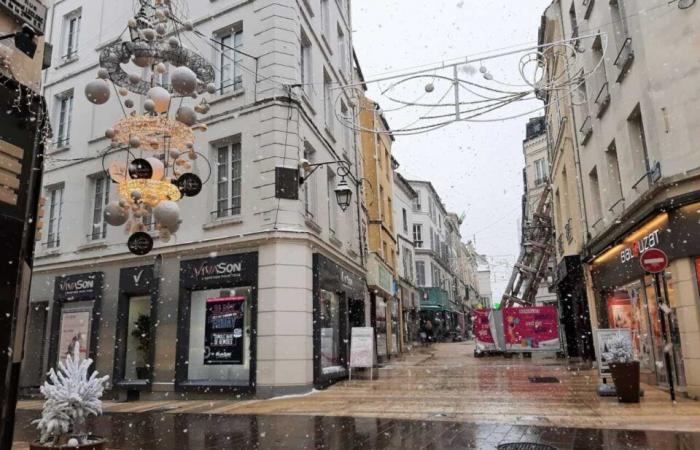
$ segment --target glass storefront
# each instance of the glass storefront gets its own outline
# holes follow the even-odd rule
[[[341,358],[340,325],[341,327],[340,308],[340,302],[339,295],[328,290],[320,289],[320,308],[319,321],[321,341],[321,369],[324,374],[345,370]]]
[[[232,289],[217,289],[193,291],[191,298],[189,336],[188,380],[193,381],[208,382],[224,381],[236,385],[247,385],[250,374],[251,296],[251,287],[239,287]]]
[[[377,296],[375,303],[376,316],[375,323],[376,323],[375,328],[377,344],[377,355],[380,360],[384,360],[388,357],[387,324],[387,305],[386,300],[381,297]]]
[[[391,300],[391,354],[395,355],[399,353],[399,332],[399,310],[398,299],[395,298]]]
[[[126,338],[126,352],[124,372],[124,379],[129,381],[134,380],[145,380],[149,378],[150,368],[150,352],[153,341],[151,334],[152,325],[151,312],[151,300],[150,296],[136,296],[129,298],[128,317],[128,322]]]

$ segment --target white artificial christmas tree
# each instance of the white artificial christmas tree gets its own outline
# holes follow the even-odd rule
[[[52,368],[49,373],[49,378],[40,389],[46,400],[43,407],[41,419],[34,421],[41,433],[40,443],[45,444],[49,443],[54,445],[67,440],[70,433],[71,441],[83,444],[86,436],[80,436],[80,427],[90,415],[100,415],[102,411],[102,403],[100,399],[103,394],[105,384],[109,376],[98,378],[95,370],[88,378],[88,369],[93,363],[92,359],[80,359],[80,345],[74,345],[73,355],[68,355],[64,362],[59,362],[58,373]]]

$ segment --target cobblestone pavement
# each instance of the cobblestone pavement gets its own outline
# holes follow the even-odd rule
[[[92,422],[92,429],[109,440],[108,447],[116,449],[181,450],[238,449],[497,449],[499,444],[519,442],[546,444],[557,450],[586,449],[604,449],[608,450],[629,449],[690,450],[700,449],[700,433],[680,433],[672,432],[582,429],[466,423],[446,421],[418,421],[371,418],[301,416],[269,416],[145,413],[110,413]],[[28,448],[26,441],[37,435],[32,425],[24,425],[16,430],[17,443],[12,449],[23,450]],[[27,410],[19,412],[18,423],[28,424],[33,415]]]
[[[435,444],[428,435],[441,435],[439,448],[449,448],[463,439],[479,448],[492,448],[497,443],[525,438],[532,435],[558,442],[558,448],[700,448],[695,432],[700,432],[700,402],[681,397],[673,404],[667,393],[655,387],[644,385],[645,395],[640,404],[619,404],[615,398],[601,398],[596,395],[597,374],[594,370],[569,367],[561,360],[537,358],[473,358],[473,345],[465,343],[436,344],[429,349],[418,349],[379,370],[379,378],[373,381],[354,379],[308,395],[262,400],[182,400],[172,393],[166,401],[105,402],[105,410],[111,414],[104,422],[137,423],[141,417],[157,417],[156,423],[167,422],[176,431],[175,420],[196,424],[212,424],[201,429],[195,425],[183,427],[204,436],[191,447],[159,447],[164,448],[210,448],[207,439],[218,439],[223,435],[215,430],[217,422],[241,428],[240,439],[247,439],[254,443],[257,433],[247,434],[243,424],[255,422],[260,430],[270,423],[276,440],[289,428],[290,437],[313,447],[318,439],[332,448],[352,448],[359,439],[372,439],[375,446],[405,448],[409,435],[412,448]],[[36,416],[41,405],[37,400],[20,402],[20,417]],[[533,384],[527,378],[532,375],[557,377],[560,382],[552,384]],[[275,441],[261,440],[261,447],[275,448]],[[295,427],[297,423],[306,432],[298,437]],[[312,423],[320,423],[324,432],[320,432]],[[356,428],[369,435],[356,436]],[[276,426],[276,416],[285,419]],[[339,437],[345,433],[348,443]],[[280,448],[298,448],[291,444]],[[335,428],[344,432],[337,436]]]

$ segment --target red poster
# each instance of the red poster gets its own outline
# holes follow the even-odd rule
[[[539,306],[541,307],[503,308],[503,322],[505,338],[505,342],[508,347],[520,349],[556,350],[560,348],[558,328],[558,316],[556,307],[550,306]]]
[[[490,310],[487,309],[473,310],[473,334],[477,347],[481,350],[495,349],[495,344],[490,330],[489,315]]]

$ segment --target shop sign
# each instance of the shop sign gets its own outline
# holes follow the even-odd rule
[[[100,296],[102,291],[103,272],[95,272],[84,274],[56,277],[54,299],[64,301],[87,300],[93,300]]]
[[[371,327],[353,327],[351,331],[351,342],[350,365],[351,368],[370,368],[373,366],[374,356],[374,329]]]
[[[238,365],[243,364],[244,334],[245,314],[244,309],[245,297],[241,296],[208,298],[206,304],[205,340],[204,347],[205,351],[203,364],[208,365]]]
[[[9,12],[21,21],[33,26],[34,30],[40,33],[44,32],[47,11],[47,7],[42,4],[39,0],[0,0],[0,8],[1,8]]]
[[[637,258],[646,251],[651,248],[657,247],[659,244],[659,229],[655,229],[654,231],[634,242],[629,246],[620,251],[621,262],[624,264],[635,258]]]
[[[181,283],[188,287],[199,286],[220,285],[235,284],[243,281],[251,283],[255,281],[257,274],[257,253],[246,253],[244,254],[237,254],[218,257],[187,261],[181,262]]]
[[[147,294],[157,289],[157,285],[154,281],[154,273],[153,266],[141,266],[139,267],[124,268],[120,270],[120,291],[130,294]]]

